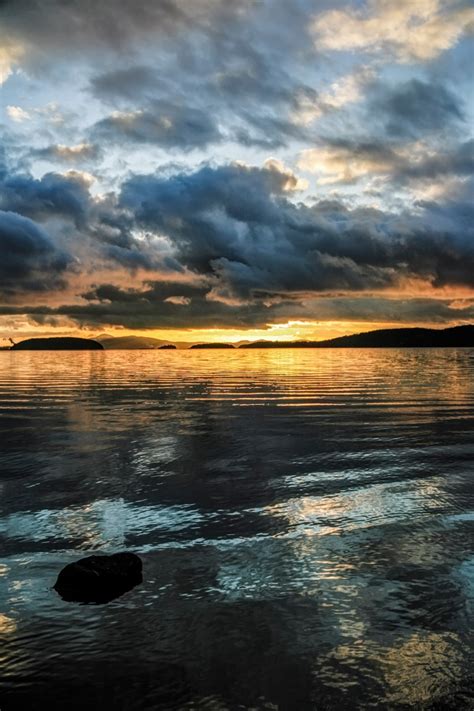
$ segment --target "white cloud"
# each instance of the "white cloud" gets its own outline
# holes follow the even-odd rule
[[[192,300],[188,297],[182,296],[171,296],[167,298],[163,301],[176,305],[181,305],[185,306],[190,304]]]
[[[385,151],[372,150],[370,146],[366,147],[338,146],[312,148],[302,151],[297,164],[298,168],[320,176],[317,181],[319,185],[346,184],[352,183],[362,178],[377,176],[386,176],[396,171],[409,163],[413,166],[419,165],[436,155],[422,141],[417,141]]]
[[[10,119],[15,122],[22,122],[31,119],[31,115],[25,110],[18,106],[9,105],[6,109],[7,114]]]
[[[364,154],[358,156],[349,149],[339,147],[317,148],[304,150],[301,154],[297,166],[302,170],[321,175],[317,181],[319,185],[343,183],[350,183],[367,175],[378,174],[385,174],[391,172],[393,166],[391,162],[383,157],[371,156]]]
[[[451,0],[396,0],[371,0],[368,12],[356,11],[350,9],[329,11],[318,16],[314,19],[312,28],[318,48],[333,50],[361,50],[374,53],[392,50],[400,61],[404,62],[432,60],[457,43],[463,33],[472,31],[474,26],[474,9],[457,5]]]
[[[0,85],[2,85],[8,78],[11,74],[15,63],[21,58],[24,52],[23,48],[20,45],[11,43],[4,37],[0,37]]]
[[[325,113],[330,110],[339,109],[348,104],[357,102],[362,96],[365,86],[376,77],[376,73],[375,68],[370,66],[363,66],[355,71],[341,77],[335,81],[324,91],[322,91],[314,100],[305,93],[299,97],[297,110],[293,113],[292,118],[295,122],[301,125],[308,125]]]

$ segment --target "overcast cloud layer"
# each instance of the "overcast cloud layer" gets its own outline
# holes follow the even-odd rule
[[[24,316],[31,324],[70,325],[100,330],[123,326],[130,329],[233,328],[242,330],[291,321],[453,324],[474,320],[473,95],[472,78],[474,12],[468,2],[453,0],[338,2],[227,0],[109,0],[99,3],[86,0],[7,0],[0,5],[0,67],[3,146],[0,161],[0,318]]]

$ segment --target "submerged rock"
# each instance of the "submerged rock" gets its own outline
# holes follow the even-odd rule
[[[140,558],[133,553],[125,552],[106,556],[90,556],[65,566],[58,576],[54,589],[65,601],[106,603],[120,596],[142,582],[142,563]]]

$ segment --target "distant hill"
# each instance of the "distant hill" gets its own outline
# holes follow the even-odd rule
[[[12,346],[10,350],[103,350],[103,346],[97,341],[90,339],[67,337],[54,337],[50,338],[35,338],[22,341]]]
[[[129,336],[113,337],[109,336],[103,337],[99,336],[97,340],[102,344],[105,349],[155,349],[168,344],[168,342],[150,337],[134,336]]]
[[[387,329],[378,330],[321,341],[305,341],[283,342],[259,341],[239,346],[244,349],[253,348],[375,348],[436,347],[474,347],[474,324],[443,329],[411,328]]]
[[[234,346],[230,344],[216,343],[202,343],[200,344],[195,344],[190,347],[192,349],[232,349],[235,347]]]

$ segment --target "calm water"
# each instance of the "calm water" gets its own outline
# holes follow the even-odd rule
[[[327,350],[58,353],[0,352],[0,709],[178,709],[303,711],[326,709],[474,709],[472,644],[474,581],[473,511],[474,475],[474,350]],[[51,588],[61,567],[87,553],[135,550],[144,561],[144,584],[107,605],[79,605],[62,601]]]

